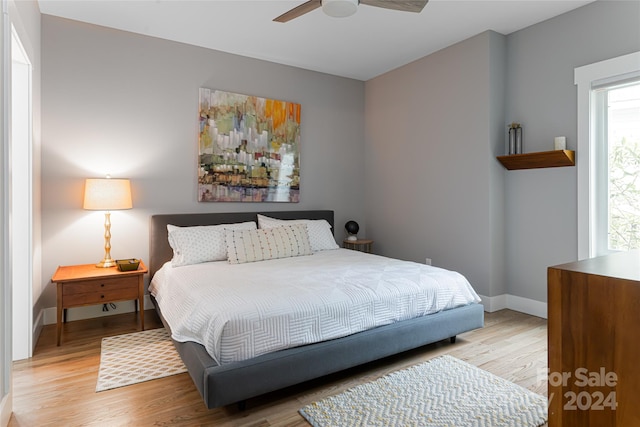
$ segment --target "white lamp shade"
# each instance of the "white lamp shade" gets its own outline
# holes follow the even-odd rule
[[[353,15],[357,10],[358,4],[358,0],[322,0],[322,8],[324,13],[332,17],[347,17]]]
[[[85,183],[85,187],[83,208],[89,210],[103,210],[108,211],[113,210],[132,209],[132,199],[129,179],[122,179],[102,178],[100,179],[86,179]]]

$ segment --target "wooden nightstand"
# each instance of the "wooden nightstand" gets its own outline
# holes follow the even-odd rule
[[[69,308],[131,300],[138,300],[140,315],[140,328],[144,331],[144,286],[143,275],[149,271],[141,260],[138,270],[120,272],[117,267],[103,268],[96,267],[95,264],[64,266],[60,266],[52,277],[52,282],[57,284],[57,345],[60,346],[61,338],[63,311]]]
[[[374,242],[373,240],[367,239],[350,240],[344,239],[343,242],[343,248],[350,249],[368,253],[372,253],[372,246]]]

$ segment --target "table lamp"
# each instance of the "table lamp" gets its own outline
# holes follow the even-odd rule
[[[129,179],[113,179],[108,176],[105,178],[90,178],[85,180],[85,187],[83,208],[87,210],[101,210],[105,211],[105,232],[104,236],[105,240],[105,254],[103,260],[98,263],[95,267],[112,267],[116,265],[115,260],[111,258],[110,250],[111,248],[110,240],[111,236],[110,229],[111,225],[110,218],[110,211],[115,210],[132,209],[132,201],[130,183]]]

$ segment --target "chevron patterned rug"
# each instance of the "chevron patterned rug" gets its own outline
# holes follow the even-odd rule
[[[186,368],[176,350],[166,329],[161,328],[117,336],[102,338],[100,364],[96,392],[107,390],[186,372]]]
[[[385,376],[375,381],[357,386],[342,393],[308,405],[299,411],[313,427],[346,426],[422,426],[465,426],[490,427],[509,426],[513,427],[542,426],[547,420],[547,398],[453,357],[446,355]]]

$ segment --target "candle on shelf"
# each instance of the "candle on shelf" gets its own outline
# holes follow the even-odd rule
[[[558,137],[555,137],[554,142],[555,151],[556,150],[565,150],[566,148],[566,137],[562,136]]]

